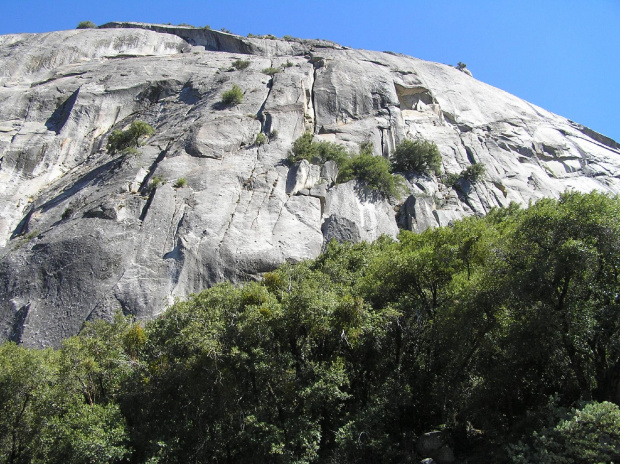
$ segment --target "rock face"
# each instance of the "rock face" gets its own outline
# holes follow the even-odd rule
[[[373,240],[382,234],[396,236],[399,227],[420,231],[515,202],[524,204],[545,196],[556,196],[568,189],[617,193],[620,189],[620,145],[595,132],[478,81],[452,67],[395,54],[350,49],[325,41],[251,39],[209,30],[133,23],[110,23],[106,28],[0,36],[0,337],[33,346],[57,345],[63,338],[77,333],[85,320],[110,316],[117,310],[151,319],[173,301],[220,281],[254,279],[284,262],[316,257],[327,240]],[[420,136],[438,143],[445,172],[458,173],[473,163],[484,163],[486,170],[484,181],[446,186],[433,176],[407,176],[408,194],[391,202],[355,181],[335,185],[335,165],[313,166],[304,162],[289,167],[284,161],[293,141],[309,129],[317,139],[339,142],[356,152],[362,142],[372,141],[376,156],[388,156],[399,141]],[[136,154],[111,156],[105,149],[109,134],[140,119],[157,129]],[[223,106],[221,94],[235,83],[245,92],[242,104]],[[231,63],[240,59],[251,62],[246,69],[236,70]],[[269,66],[282,71],[272,76],[260,72]],[[267,144],[253,144],[260,132],[266,135]]]

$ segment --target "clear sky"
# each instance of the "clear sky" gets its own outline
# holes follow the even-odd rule
[[[476,78],[495,86],[620,141],[620,0],[468,0],[386,0],[382,1],[272,0],[189,0],[185,1],[143,0],[0,0],[0,33],[42,32],[74,28],[80,21],[89,20],[99,25],[111,21],[134,21],[177,24],[208,25],[215,29],[226,28],[237,34],[273,34],[280,37],[286,34],[297,37],[328,39],[351,47],[383,51],[388,50],[447,64],[466,63]]]

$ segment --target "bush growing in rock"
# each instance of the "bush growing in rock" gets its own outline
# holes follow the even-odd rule
[[[232,65],[233,67],[238,70],[242,70],[248,68],[249,64],[250,66],[250,61],[248,60],[237,60],[232,63]]]
[[[459,174],[455,173],[446,173],[442,176],[441,180],[445,185],[450,186],[454,186],[459,179],[464,179],[469,180],[472,184],[482,179],[483,176],[486,171],[486,169],[484,165],[480,163],[476,163],[468,167],[460,172]]]
[[[132,122],[129,128],[124,131],[116,130],[112,132],[108,139],[107,149],[110,154],[114,154],[117,152],[130,152],[135,153],[135,147],[139,146],[141,137],[151,135],[155,133],[155,129],[148,124],[142,121],[137,120]]]
[[[78,23],[77,28],[78,29],[84,29],[95,28],[97,27],[93,22],[89,21],[82,21]]]
[[[160,186],[165,184],[166,182],[165,178],[161,176],[153,176],[149,184],[151,190],[155,190]]]
[[[473,183],[481,179],[484,174],[486,170],[485,166],[481,163],[477,163],[469,166],[461,172],[461,177],[468,180]]]
[[[182,178],[177,179],[177,180],[174,185],[175,188],[182,188],[186,186],[187,182],[186,178],[180,177]]]
[[[243,99],[243,92],[240,87],[234,84],[230,90],[225,91],[222,95],[222,101],[224,104],[233,106],[242,103]]]
[[[268,68],[264,68],[262,71],[262,73],[267,75],[272,76],[280,72],[280,70],[279,68],[269,67]]]
[[[389,196],[398,197],[403,184],[401,176],[395,176],[391,174],[389,161],[381,156],[374,156],[372,153],[372,144],[366,144],[361,147],[359,155],[354,156],[346,161],[341,168],[337,181],[342,183],[356,178],[364,182],[370,188],[381,192]]]
[[[267,138],[262,132],[258,134],[257,135],[254,142],[255,147],[256,146],[260,146],[266,143],[267,142]]]
[[[433,173],[437,175],[441,173],[441,157],[437,145],[433,142],[419,139],[415,140],[410,140],[406,139],[396,146],[396,148],[392,155],[392,170],[398,172],[409,172],[414,171],[422,173]]]
[[[322,164],[328,161],[335,161],[340,168],[350,156],[345,147],[339,144],[325,141],[321,141],[317,142],[313,140],[313,133],[306,132],[295,141],[287,159],[291,164],[305,159],[313,164]]]

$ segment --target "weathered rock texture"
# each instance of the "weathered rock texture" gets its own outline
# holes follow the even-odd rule
[[[612,140],[479,81],[451,67],[396,54],[354,50],[323,41],[250,39],[211,30],[114,22],[101,29],[0,36],[0,336],[34,346],[53,345],[78,331],[85,320],[109,316],[119,309],[142,318],[152,318],[174,300],[225,279],[254,279],[284,262],[316,257],[326,240],[373,240],[382,234],[397,235],[398,226],[419,231],[514,202],[524,203],[568,190],[619,192],[620,146]],[[334,165],[312,166],[304,162],[288,167],[284,161],[293,141],[308,129],[319,139],[339,142],[356,151],[361,142],[372,141],[376,156],[388,156],[396,144],[408,136],[435,140],[442,154],[444,171],[457,173],[473,163],[484,163],[487,173],[484,181],[448,187],[432,176],[408,176],[409,193],[398,202],[391,202],[354,181],[336,186]],[[110,131],[124,128],[137,119],[148,122],[158,130],[135,155],[109,155],[105,149]],[[235,107],[221,105],[221,94],[235,83],[245,92],[243,102]],[[258,133],[278,133],[262,146],[253,145]],[[249,68],[239,71],[230,66],[237,59],[250,60]],[[268,66],[283,69],[272,77],[260,72]],[[148,187],[155,176],[166,181],[155,190]],[[187,181],[184,187],[174,185],[181,177]]]

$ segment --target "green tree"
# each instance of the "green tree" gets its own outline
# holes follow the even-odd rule
[[[550,420],[551,424],[534,433],[530,440],[530,444],[521,443],[510,447],[511,462],[524,464],[531,463],[552,462],[575,463],[591,463],[614,462],[620,459],[620,410],[617,405],[609,402],[591,402],[585,404],[578,409],[572,409],[568,411],[551,411]]]
[[[54,407],[50,400],[53,392],[53,386],[57,377],[56,357],[57,353],[51,350],[28,350],[11,343],[5,343],[0,346],[0,423],[0,461],[8,463],[26,463],[30,462],[39,445],[42,431],[45,426],[45,417],[54,413]]]

